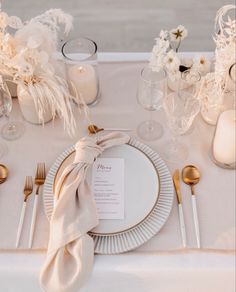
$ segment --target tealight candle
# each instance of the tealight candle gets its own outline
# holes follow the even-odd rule
[[[216,161],[220,163],[228,166],[233,165],[236,161],[236,111],[234,110],[227,110],[222,113],[219,117],[218,122],[216,128],[215,135],[213,143],[213,154]]]
[[[94,102],[96,100],[98,92],[98,88],[97,79],[96,73],[94,67],[88,64],[81,64],[83,63],[69,66],[68,71],[68,78],[69,80],[73,85],[77,91],[79,95],[83,99],[86,104],[90,104]]]

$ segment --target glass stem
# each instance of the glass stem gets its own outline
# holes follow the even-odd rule
[[[175,151],[177,150],[178,138],[176,135],[172,135],[172,140],[174,148],[174,152]]]
[[[5,114],[5,120],[6,124],[8,124],[10,120],[10,118],[8,114]]]
[[[13,123],[12,125],[10,122],[10,116],[7,114],[5,114],[5,118],[8,131],[9,132],[14,132],[15,131],[15,127]]]
[[[153,131],[153,113],[154,112],[150,111],[149,116],[148,129],[150,132]]]

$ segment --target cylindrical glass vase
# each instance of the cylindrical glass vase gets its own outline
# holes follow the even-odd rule
[[[97,44],[93,41],[87,38],[81,37],[67,41],[62,47],[62,53],[66,66],[66,73],[69,86],[71,94],[75,97],[76,102],[80,105],[81,101],[89,105],[93,105],[97,103],[99,96],[100,91],[99,90],[98,66],[97,57]]]

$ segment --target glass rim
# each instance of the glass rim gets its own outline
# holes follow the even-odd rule
[[[181,79],[184,81],[188,81],[186,80],[185,80],[184,76],[187,74],[189,74],[194,73],[195,77],[197,74],[198,78],[196,79],[196,83],[197,82],[201,81],[202,77],[200,72],[198,71],[194,71],[190,69],[188,69],[183,72],[181,72]]]
[[[96,56],[97,50],[97,46],[96,42],[89,38],[85,37],[80,37],[76,38],[72,38],[68,40],[62,45],[61,52],[64,58],[70,61],[83,61],[90,60],[95,54]],[[80,60],[75,59],[68,57],[66,53],[64,51],[65,46],[70,42],[77,40],[78,40],[81,39],[91,42],[94,46],[94,50],[93,53],[90,54],[90,56]]]
[[[153,72],[156,73],[158,73],[162,71],[164,74],[164,76],[163,81],[167,76],[167,74],[165,70],[163,69],[161,69],[161,70],[157,72],[158,71],[154,71],[147,65],[143,68],[142,68],[140,76],[141,79],[146,82],[152,84],[157,84],[161,82],[163,80],[156,81],[148,80],[145,78],[144,78],[143,74],[144,70],[148,69]]]

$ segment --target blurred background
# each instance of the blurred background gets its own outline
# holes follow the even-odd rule
[[[29,19],[51,8],[60,8],[74,16],[74,28],[69,37],[84,36],[90,38],[97,42],[99,51],[122,52],[146,52],[150,51],[158,34],[161,29],[170,29],[175,27],[179,24],[183,24],[188,30],[189,34],[181,46],[181,51],[211,51],[215,48],[212,38],[214,31],[214,21],[217,10],[222,6],[226,4],[232,4],[235,0],[161,0],[62,0],[2,0],[2,8],[10,15],[16,15],[25,20]]]

